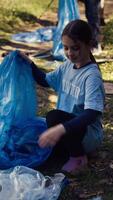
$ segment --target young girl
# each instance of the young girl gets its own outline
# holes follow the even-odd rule
[[[38,142],[41,148],[51,146],[56,149],[60,149],[61,153],[64,151],[66,152],[69,158],[62,168],[64,170],[68,172],[75,172],[80,169],[87,165],[87,154],[94,151],[101,145],[103,137],[103,133],[101,120],[102,114],[104,107],[104,91],[102,79],[100,71],[98,67],[90,50],[91,43],[92,39],[92,35],[91,30],[89,26],[86,21],[80,20],[76,20],[70,22],[64,29],[62,35],[62,42],[64,47],[64,51],[67,58],[66,62],[58,68],[52,72],[46,74],[37,68],[33,63],[31,64],[34,77],[38,84],[40,84],[45,87],[51,87],[57,92],[58,96],[57,109],[53,110],[48,113],[46,118],[48,127],[47,131],[41,134]]]

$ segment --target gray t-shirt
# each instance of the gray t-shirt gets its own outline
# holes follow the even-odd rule
[[[73,66],[73,62],[72,64],[69,60],[52,72],[48,73],[47,72],[46,79],[47,81],[50,86],[57,92],[58,96],[57,109],[72,113],[78,116],[85,110],[83,109],[92,109],[98,111],[103,112],[105,95],[103,83],[100,71],[97,65],[93,63],[90,63],[89,65],[76,69]],[[84,148],[85,148],[87,152],[93,151],[94,148],[95,150],[95,146],[99,146],[103,138],[103,131],[102,127],[101,116],[99,116],[96,121],[96,122],[88,126],[86,135],[85,136],[83,142]]]

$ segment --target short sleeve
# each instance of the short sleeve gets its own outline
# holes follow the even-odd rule
[[[86,80],[85,89],[85,102],[84,109],[91,109],[103,112],[104,106],[105,95],[103,83],[101,76],[99,74],[95,74],[95,77],[93,73],[89,75]]]
[[[46,74],[46,80],[51,87],[52,87],[57,93],[61,85],[63,70],[64,72],[64,65],[59,66],[56,70],[55,70]]]

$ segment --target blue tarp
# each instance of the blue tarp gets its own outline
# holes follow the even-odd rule
[[[39,165],[47,159],[51,152],[50,148],[41,149],[38,145],[37,141],[39,136],[43,131],[47,129],[46,123],[44,118],[36,117],[37,104],[36,93],[35,82],[32,76],[31,68],[29,62],[22,58],[22,57],[18,51],[14,51],[5,57],[3,61],[0,66],[0,169],[4,169],[18,165],[23,165],[31,167],[34,167]]]
[[[77,2],[76,0],[59,0],[58,11],[58,23],[57,27],[48,27],[40,29],[37,29],[37,30],[33,32],[23,33],[19,33],[12,36],[12,39],[17,41],[28,42],[41,42],[48,41],[52,40],[53,42],[53,47],[51,53],[51,55],[55,58],[53,59],[60,60],[64,60],[65,58],[63,49],[61,41],[61,35],[64,28],[69,21],[74,20],[79,18],[79,12]]]

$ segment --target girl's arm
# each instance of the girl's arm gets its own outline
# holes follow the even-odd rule
[[[46,73],[45,73],[41,70],[32,62],[31,63],[32,73],[35,80],[38,84],[44,87],[49,87],[49,85],[46,80]]]
[[[86,109],[81,115],[70,120],[64,123],[63,124],[64,128],[65,126],[66,133],[73,132],[75,131],[78,132],[82,129],[87,127],[89,125],[95,122],[97,117],[102,114],[100,113],[102,112],[91,109]]]
[[[30,64],[30,65],[32,69],[32,73],[34,78],[36,82],[42,86],[47,87],[49,87],[49,85],[46,80],[46,73],[45,73],[36,66],[28,57],[29,56],[27,56],[22,52],[19,51],[19,54],[24,61],[26,61],[26,64]]]
[[[42,134],[41,135],[39,139],[38,143],[42,148],[51,146],[55,146],[58,141],[59,141],[61,137],[67,133],[68,134],[69,132],[73,132],[74,133],[75,131],[79,133],[80,130],[87,127],[87,126],[95,121],[99,114],[100,116],[101,112],[95,110],[89,109],[86,110],[84,110],[84,112],[78,117],[76,117],[69,121],[62,124],[62,123],[52,127],[48,129]]]

